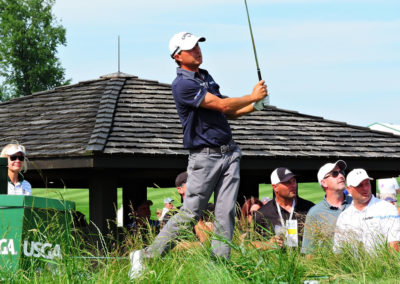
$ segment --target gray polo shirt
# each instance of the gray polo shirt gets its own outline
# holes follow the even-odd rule
[[[311,208],[308,213],[306,217],[301,253],[311,253],[315,245],[319,245],[325,241],[332,241],[333,239],[336,223],[337,219],[341,213],[351,205],[352,201],[352,196],[346,195],[341,208],[336,207],[331,205],[327,202],[326,197],[320,202]]]

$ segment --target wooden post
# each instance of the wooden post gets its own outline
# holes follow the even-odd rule
[[[105,173],[99,173],[91,178],[89,188],[89,204],[90,220],[94,225],[98,227],[103,234],[112,231],[116,228],[116,221],[117,199],[117,184],[116,180],[109,176]]]

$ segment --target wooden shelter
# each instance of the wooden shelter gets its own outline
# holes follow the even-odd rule
[[[182,130],[169,85],[122,73],[116,73],[97,79],[17,98],[0,104],[0,139],[2,146],[16,139],[26,147],[30,163],[26,177],[34,187],[44,187],[89,188],[90,218],[101,230],[106,230],[108,219],[115,220],[118,187],[123,187],[123,205],[125,209],[130,203],[137,204],[147,197],[146,188],[155,184],[162,187],[173,187],[175,176],[186,169],[188,153],[182,146]],[[300,182],[315,182],[318,169],[322,164],[339,159],[345,160],[350,168],[363,167],[375,178],[398,176],[400,172],[400,137],[366,128],[282,109],[271,106],[262,111],[231,121],[235,141],[241,147],[243,154],[241,170],[242,181],[239,195],[240,201],[246,196],[258,196],[258,183],[269,183],[269,176],[273,169],[280,166],[287,166],[296,173]]]

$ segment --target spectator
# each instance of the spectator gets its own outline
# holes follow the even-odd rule
[[[378,180],[379,198],[384,200],[388,197],[390,197],[393,199],[397,199],[397,195],[399,191],[399,186],[397,181],[396,178],[388,178],[384,179],[380,179]]]
[[[213,224],[214,204],[208,202],[207,208],[203,211],[199,220],[194,227],[194,232],[198,239],[203,243],[209,239],[208,234],[210,232],[212,232],[214,227]],[[178,193],[181,197],[182,204],[186,195],[186,186],[188,175],[186,171],[179,174],[175,179],[175,183]],[[162,226],[166,224],[172,215],[178,211],[170,211],[163,219]],[[181,206],[177,208],[178,210]],[[187,247],[187,245],[184,246]]]
[[[134,207],[133,213],[130,214],[132,218],[132,222],[128,225],[128,227],[134,230],[146,228],[149,226],[153,229],[157,230],[159,226],[159,222],[150,219],[151,215],[151,211],[149,207],[153,205],[153,202],[151,200],[147,200]]]
[[[300,239],[301,241],[305,218],[308,210],[315,204],[298,196],[298,188],[295,176],[289,169],[281,167],[274,170],[271,175],[271,182],[275,197],[274,199],[263,206],[255,213],[255,221],[257,228],[261,228],[260,232],[272,238],[270,240],[267,244],[267,247],[274,244],[274,243],[282,246],[284,241],[289,246],[297,247]],[[255,244],[257,247],[261,247],[259,245]]]
[[[161,209],[157,209],[156,212],[157,219],[161,222],[162,221],[161,217],[162,213],[162,210]]]
[[[241,209],[241,220],[242,226],[247,227],[247,225],[251,223],[254,212],[258,210],[264,205],[258,198],[252,197],[248,199],[247,199],[243,205]]]
[[[181,197],[181,202],[182,204],[185,197],[186,191],[186,186],[188,175],[186,171],[177,175],[176,180],[175,178],[175,183],[178,193]]]
[[[271,197],[270,199],[267,195],[266,197],[263,197],[261,201],[262,201],[263,205],[266,205],[270,200],[271,202]]]
[[[8,195],[32,195],[32,188],[29,182],[25,180],[23,175],[22,175],[21,171],[25,172],[27,169],[27,163],[25,147],[18,143],[12,143],[7,145],[2,149],[1,153],[1,157],[8,157]]]
[[[160,219],[160,220],[163,224],[163,219],[170,210],[173,209],[173,202],[174,200],[168,197],[164,199],[164,207],[161,214]]]
[[[389,196],[384,199],[384,200],[390,203],[396,207],[396,208],[398,207],[397,204],[397,199],[395,199],[392,197]]]
[[[311,208],[307,215],[304,232],[301,253],[311,254],[316,245],[321,245],[326,241],[331,242],[333,239],[336,222],[339,214],[349,207],[352,201],[352,197],[344,193],[346,187],[345,182],[345,170],[347,166],[343,160],[339,160],[334,163],[327,163],[320,168],[317,175],[319,184],[325,192],[325,196],[323,200]]]
[[[400,221],[397,209],[391,204],[380,199],[376,198],[372,195],[370,179],[372,180],[364,169],[354,169],[347,176],[347,183],[348,189],[353,197],[353,202],[351,206],[340,214],[337,221],[334,238],[334,252],[339,252],[346,244],[354,249],[358,248],[361,244],[367,252],[372,252],[385,243],[397,251],[399,251],[400,233]]]
[[[240,211],[240,224],[243,234],[241,234],[240,239],[243,246],[244,241],[250,239],[250,243],[253,238],[254,226],[254,216],[255,212],[259,210],[264,204],[257,198],[252,197],[248,199],[247,199],[243,205]]]

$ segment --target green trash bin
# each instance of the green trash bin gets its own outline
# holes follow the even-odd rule
[[[72,210],[75,210],[75,203],[69,201],[45,198],[41,197],[16,195],[0,195],[0,269],[3,271],[15,271],[19,269],[39,269],[50,262],[59,262],[65,257],[69,256],[71,236]]]

